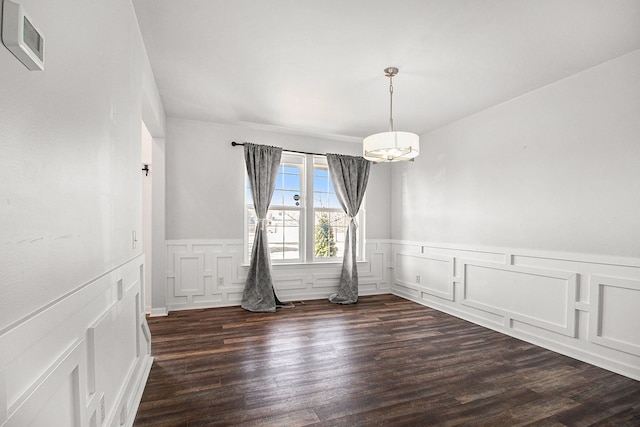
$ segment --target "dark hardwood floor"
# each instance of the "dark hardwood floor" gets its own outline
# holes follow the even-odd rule
[[[172,312],[168,317],[149,318],[154,362],[135,422],[135,427],[248,425],[273,426],[509,426],[524,425],[547,426],[640,426],[640,382],[624,377],[529,344],[392,295],[360,297],[358,304],[343,306],[319,300],[269,314],[251,313],[237,307]]]

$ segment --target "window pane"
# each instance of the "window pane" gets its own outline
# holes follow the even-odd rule
[[[300,211],[269,210],[267,214],[267,219],[266,224],[269,243],[269,248],[272,260],[296,260],[300,259],[300,232],[299,227]],[[248,235],[248,248],[247,259],[250,259],[255,235],[257,219],[254,209],[248,209],[248,221],[247,225]]]
[[[294,175],[299,173],[299,166],[287,164],[285,165],[281,165],[280,168],[281,169],[283,173],[290,174],[294,174]]]
[[[293,260],[300,259],[300,234],[299,230],[300,218],[300,211],[292,210],[269,210],[267,217],[267,230],[269,242],[269,248],[272,260]]]
[[[314,256],[317,258],[323,258],[342,257],[344,250],[344,243],[345,235],[348,223],[346,214],[343,211],[336,195],[334,187],[324,158],[314,158],[314,190],[313,194],[314,206]]]
[[[248,177],[246,177],[245,182],[246,182],[245,189],[245,196],[246,204],[249,205],[253,205],[254,203],[253,201],[251,189]]]
[[[314,190],[314,207],[318,208],[327,209],[342,209],[342,208],[335,193],[329,193],[315,192]]]
[[[338,257],[343,255],[344,251],[344,247],[345,235],[348,224],[348,218],[344,212],[340,212],[324,210],[314,210],[314,257],[321,258]]]
[[[282,184],[281,188],[299,191],[300,187],[300,177],[299,170],[300,169],[296,168],[296,174],[286,173],[282,175]]]
[[[283,192],[282,190],[283,198],[282,205],[285,206],[301,206],[302,202],[301,195],[300,197],[300,192],[298,190],[294,191],[284,190]]]
[[[289,164],[279,166],[275,189],[269,206],[299,206],[302,204],[301,181],[302,167],[297,165],[287,165]]]
[[[270,206],[282,206],[284,202],[284,194],[282,190],[278,189],[275,189],[271,199]]]
[[[322,175],[314,174],[314,191],[319,191],[326,192],[330,190],[330,182],[331,182],[328,175]]]
[[[247,239],[248,245],[247,260],[250,260],[251,257],[251,253],[255,237],[255,233],[257,218],[255,213],[255,209],[251,208],[247,208]]]
[[[333,193],[329,195],[329,200],[328,204],[330,208],[342,208],[335,193]]]
[[[338,201],[333,184],[327,166],[321,163],[316,163],[314,166],[314,208],[335,209],[341,209],[341,206]]]

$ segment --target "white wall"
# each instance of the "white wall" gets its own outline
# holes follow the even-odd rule
[[[394,270],[392,292],[460,317],[640,380],[640,268],[640,120],[640,51],[638,50],[422,136],[422,153],[415,163],[395,164],[392,171],[392,246],[391,265]]]
[[[100,393],[104,393],[108,422],[130,421],[132,404],[149,358],[144,328],[144,316],[139,317],[144,277],[138,268],[143,261],[141,240],[133,247],[132,232],[141,237],[141,121],[144,113],[156,130],[163,126],[163,114],[130,0],[102,2],[25,0],[20,2],[46,37],[45,71],[29,72],[4,46],[0,47],[0,195],[0,274],[0,391],[0,424],[22,424],[37,414],[40,403],[49,402],[52,372],[59,376],[60,384],[70,384],[72,395],[56,396],[62,406],[69,404],[82,416],[74,420],[74,425],[87,425],[95,412]],[[99,363],[106,353],[92,354],[90,342],[115,347],[125,359],[114,360],[112,376],[106,374],[107,365]],[[71,363],[69,371],[55,371],[60,364]],[[90,396],[75,392],[96,387]],[[88,313],[84,305],[89,304],[95,311]],[[93,376],[96,382],[80,384]],[[90,339],[91,329],[100,335]]]
[[[152,145],[152,160],[153,168],[150,175],[153,182],[152,187],[152,251],[153,255],[152,260],[152,281],[148,286],[151,290],[150,300],[151,306],[146,310],[153,315],[164,315],[167,313],[166,294],[166,261],[165,228],[166,205],[165,203],[166,193],[165,189],[166,185],[165,178],[165,138],[153,138]]]
[[[393,170],[393,238],[435,242],[498,246],[633,257],[640,257],[640,169],[638,165],[640,150],[640,50],[583,72],[422,136],[422,152],[415,162],[398,165]]]
[[[167,239],[243,239],[244,175],[244,159],[242,147],[232,147],[229,143],[249,141],[258,144],[278,146],[286,149],[322,153],[330,152],[354,155],[361,155],[361,146],[358,142],[346,141],[252,128],[248,126],[236,126],[170,118],[167,122],[166,163],[166,225]],[[390,170],[389,165],[374,165],[371,170],[367,193],[366,208],[368,213],[366,233],[367,238],[376,239],[390,238],[390,211],[389,206]]]
[[[141,97],[139,66],[140,44],[129,1],[95,3],[67,0],[62,2],[26,1],[22,3],[46,37],[46,69],[41,72],[30,72],[4,47],[0,48],[2,102],[0,106],[2,149],[0,173],[0,191],[3,195],[0,268],[5,276],[0,291],[0,330],[72,290],[79,284],[140,254],[142,247],[132,248],[132,231],[141,232],[140,149]],[[71,254],[81,254],[78,260]]]

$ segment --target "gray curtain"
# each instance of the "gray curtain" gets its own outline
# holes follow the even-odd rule
[[[256,215],[258,219],[256,226],[255,236],[251,255],[251,259],[241,305],[244,309],[255,312],[275,312],[278,301],[273,286],[271,263],[266,226],[266,215],[275,187],[282,152],[282,148],[244,143],[244,151],[246,168],[250,183]]]
[[[366,190],[371,162],[363,158],[336,154],[327,154],[327,161],[330,174],[339,202],[349,218],[349,222],[345,238],[345,247],[340,281],[337,295],[333,294],[328,298],[332,302],[342,304],[356,303],[358,298],[358,275],[356,261],[356,234],[357,225],[355,218],[359,210]]]

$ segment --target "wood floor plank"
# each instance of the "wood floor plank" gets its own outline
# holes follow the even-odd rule
[[[154,361],[135,421],[135,427],[208,426],[423,426],[509,426],[524,425],[547,426],[640,426],[640,382],[615,374],[532,345],[392,295],[361,297],[357,304],[341,306],[324,301],[313,301],[273,313],[250,313],[238,307],[183,311],[148,319],[151,332]]]

